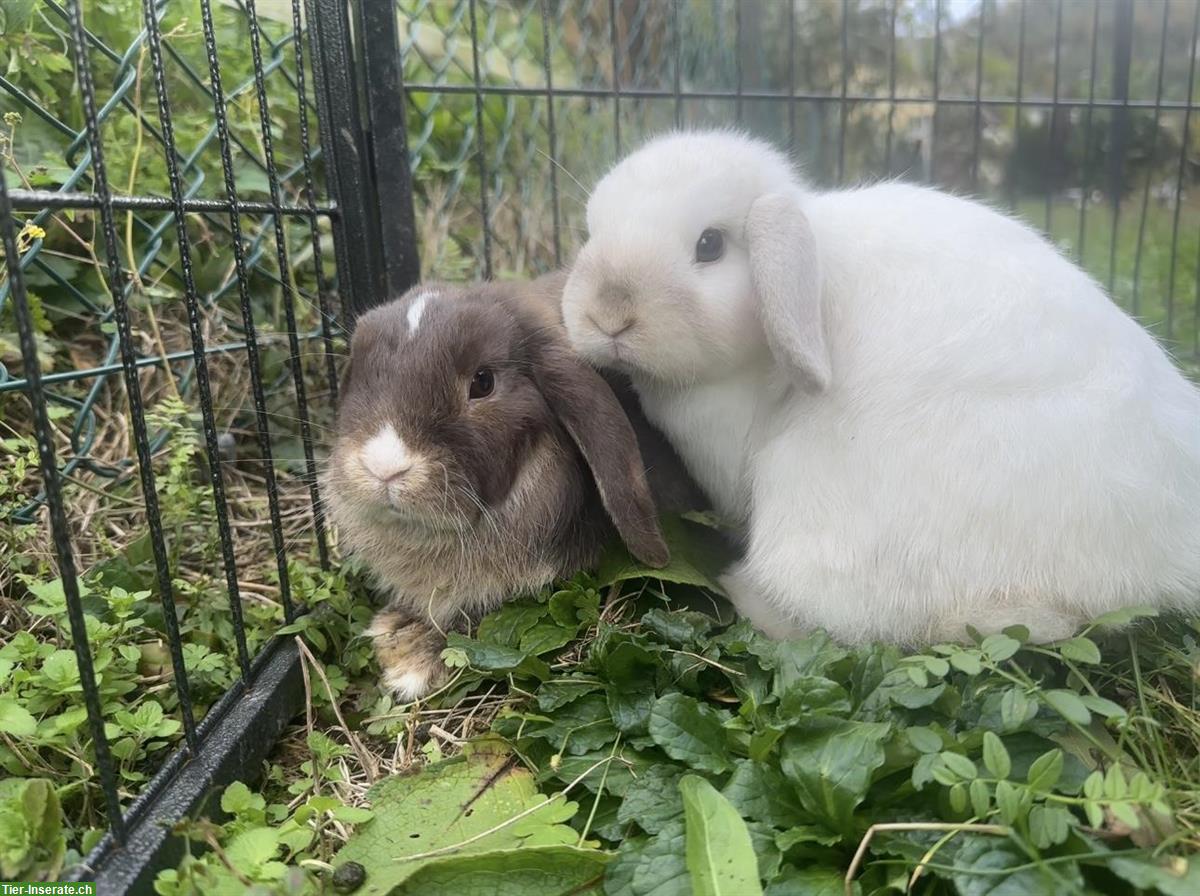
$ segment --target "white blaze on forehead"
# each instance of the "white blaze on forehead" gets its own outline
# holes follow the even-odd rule
[[[407,447],[391,424],[387,423],[370,439],[364,445],[361,454],[362,463],[371,475],[381,480],[388,480],[407,471],[412,466],[413,458]]]
[[[423,315],[430,300],[436,297],[435,293],[426,291],[418,294],[409,306],[406,316],[407,324],[410,336],[415,334],[418,329]]]

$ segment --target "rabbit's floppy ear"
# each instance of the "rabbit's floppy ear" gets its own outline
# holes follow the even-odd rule
[[[555,338],[549,338],[536,347],[532,374],[549,406],[580,450],[595,480],[604,507],[630,552],[646,566],[661,568],[669,562],[669,552],[659,527],[657,511],[650,491],[633,429],[611,389],[601,376]]]
[[[746,231],[752,280],[757,296],[760,317],[770,349],[777,362],[784,366],[807,391],[822,392],[831,381],[831,365],[823,326],[818,254],[815,236],[799,203],[793,196],[777,193],[760,196],[752,205],[746,221]]]

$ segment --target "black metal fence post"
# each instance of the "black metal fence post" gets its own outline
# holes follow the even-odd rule
[[[396,297],[419,280],[420,272],[414,213],[411,171],[407,141],[406,103],[396,3],[362,0],[358,5],[366,112],[368,165],[374,188],[375,209],[378,214],[383,263],[384,293],[368,298],[368,306]]]
[[[333,222],[339,289],[347,329],[352,328],[354,317],[376,304],[387,294],[378,204],[372,201],[371,168],[360,107],[361,98],[355,50],[351,37],[347,0],[305,0],[313,46],[321,48],[312,54],[321,142],[325,152],[325,168],[329,192],[340,212]],[[394,10],[393,4],[382,0],[369,0],[369,6]]]

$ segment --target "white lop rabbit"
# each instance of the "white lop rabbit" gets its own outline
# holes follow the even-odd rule
[[[670,436],[692,473],[724,513],[745,526],[746,555],[722,580],[737,609],[765,632],[782,638],[818,626],[848,643],[880,639],[910,644],[964,636],[966,624],[988,632],[1023,623],[1038,641],[1065,637],[1088,618],[1125,605],[1197,608],[1200,589],[1200,395],[1143,329],[1114,305],[1097,284],[1031,229],[983,205],[931,189],[894,183],[824,193],[808,188],[780,153],[739,133],[678,133],[652,141],[616,165],[597,185],[586,208],[589,234],[564,292],[568,336],[587,359],[628,372],[648,414]]]

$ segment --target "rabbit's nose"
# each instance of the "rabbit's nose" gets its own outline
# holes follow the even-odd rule
[[[410,452],[391,424],[385,424],[363,447],[361,454],[362,463],[369,474],[383,482],[390,482],[404,475],[412,466],[413,460]]]
[[[609,338],[615,339],[633,327],[635,319],[631,317],[623,317],[616,321],[610,321],[607,326],[598,321],[591,315],[587,315],[588,319],[593,325],[598,330]]]

